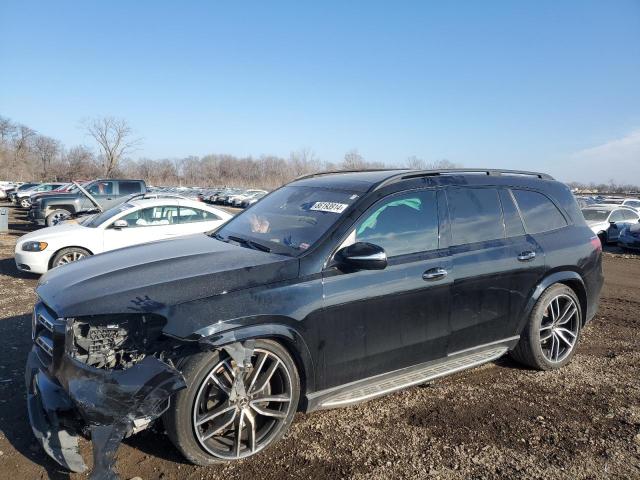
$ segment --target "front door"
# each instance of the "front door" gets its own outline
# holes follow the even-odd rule
[[[445,356],[447,348],[450,282],[445,273],[450,261],[446,251],[439,249],[439,230],[437,194],[435,190],[417,190],[388,196],[376,203],[364,213],[342,246],[358,241],[373,243],[383,247],[388,257],[388,267],[383,270],[371,271],[343,272],[334,267],[324,271],[323,278],[324,309],[320,322],[314,322],[321,340],[318,349],[318,388],[323,389],[362,379]]]
[[[147,242],[169,238],[171,237],[173,233],[179,232],[180,226],[178,222],[178,205],[172,206],[158,206],[139,209],[116,219],[104,231],[104,250],[107,251]],[[127,222],[127,227],[115,227],[114,222],[122,219]]]

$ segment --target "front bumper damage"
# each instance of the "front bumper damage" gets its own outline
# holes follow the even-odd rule
[[[148,356],[134,366],[123,370],[105,370],[87,366],[60,352],[55,352],[51,360],[36,344],[28,356],[25,375],[29,416],[34,434],[48,455],[65,468],[75,472],[84,472],[87,468],[78,450],[78,434],[90,435],[93,443],[93,469],[90,480],[112,480],[118,478],[113,469],[115,455],[121,441],[136,431],[138,425],[147,424],[161,415],[168,408],[170,396],[187,386],[181,373],[172,366],[152,356]]]

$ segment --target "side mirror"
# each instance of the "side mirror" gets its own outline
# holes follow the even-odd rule
[[[339,250],[335,255],[334,259],[339,268],[352,271],[357,270],[380,270],[385,269],[388,263],[386,253],[383,248],[377,245],[365,242],[357,242]]]
[[[116,220],[112,225],[114,229],[120,229],[128,227],[128,222],[125,220],[119,219],[121,220]]]

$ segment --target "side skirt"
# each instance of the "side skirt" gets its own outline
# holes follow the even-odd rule
[[[492,361],[504,355],[517,341],[517,336],[500,341],[455,353],[441,359],[386,373],[365,379],[313,393],[307,395],[307,411],[340,407],[351,405],[375,398],[412,386],[420,384]]]

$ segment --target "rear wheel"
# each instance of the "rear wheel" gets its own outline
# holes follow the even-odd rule
[[[571,288],[562,284],[555,284],[546,289],[537,302],[531,314],[527,325],[518,344],[512,353],[512,357],[521,363],[536,369],[543,370],[557,369],[569,363],[574,353],[580,335],[582,320],[582,314],[579,299]]]
[[[50,227],[56,225],[61,222],[67,219],[70,215],[69,211],[62,209],[58,209],[49,214],[46,218],[46,225]]]
[[[91,253],[85,249],[77,247],[71,247],[60,250],[54,257],[52,261],[51,268],[53,268],[77,261],[81,259],[91,255]]]
[[[25,208],[29,208],[31,204],[29,200],[30,199],[22,199],[20,202],[21,207]]]
[[[172,441],[188,460],[199,465],[230,461],[248,457],[259,452],[280,439],[289,426],[297,409],[300,392],[300,380],[293,360],[286,350],[278,343],[268,340],[256,340],[251,357],[251,367],[242,374],[224,350],[197,354],[191,357],[180,367],[187,382],[188,388],[177,393],[171,407],[163,419],[168,434]]]

